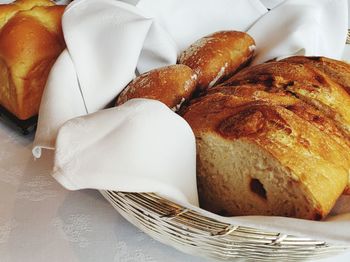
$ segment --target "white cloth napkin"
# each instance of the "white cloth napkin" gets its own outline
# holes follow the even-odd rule
[[[134,99],[129,101],[122,106],[101,111],[86,116],[82,118],[75,118],[65,123],[60,130],[57,139],[55,158],[54,176],[62,185],[71,190],[86,188],[93,188],[122,191],[162,193],[197,205],[196,182],[195,174],[196,168],[195,140],[191,128],[179,115],[175,114],[161,102],[153,100]]]
[[[175,63],[178,53],[196,39],[212,32],[225,29],[246,30],[257,40],[256,64],[272,58],[297,54],[322,55],[339,58],[344,48],[347,24],[347,0],[312,0],[308,1],[288,0],[268,13],[258,0],[169,0],[157,1],[145,0],[135,1],[136,6],[113,0],[76,0],[67,8],[63,18],[63,29],[67,47],[55,64],[50,74],[42,101],[33,152],[36,157],[40,157],[42,148],[56,149],[53,176],[68,189],[90,188],[145,192],[154,192],[193,209],[198,203],[195,176],[195,154],[194,137],[186,122],[159,102],[143,99],[133,100],[117,108],[103,110],[134,76],[136,70],[142,72],[161,66]],[[206,213],[215,218],[267,230],[274,230],[350,244],[350,219],[337,216],[331,217],[332,222],[318,222],[272,217],[246,217],[224,218]],[[343,204],[338,210],[348,211]]]
[[[347,33],[348,17],[347,1],[325,0],[314,1],[296,0],[289,0],[271,10],[268,14],[263,17],[247,31],[255,39],[258,50],[253,64],[258,64],[277,57],[283,58],[295,54],[309,56],[324,56],[337,59],[341,58],[343,51]]]

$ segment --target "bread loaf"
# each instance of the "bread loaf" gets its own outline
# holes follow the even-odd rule
[[[202,38],[197,41],[181,53],[178,60],[179,64],[184,64],[192,68],[198,75],[198,88],[203,91],[219,83],[224,79],[226,79],[241,67],[247,64],[254,53],[255,43],[253,39],[247,34],[243,32],[231,31],[220,31]]]
[[[192,69],[185,65],[174,65],[152,70],[137,77],[122,91],[117,100],[116,105],[120,105],[133,98],[146,98],[158,100],[162,102],[175,111],[180,107],[183,102],[189,99],[196,88],[197,82],[197,74]]]
[[[276,88],[284,90],[316,108],[321,111],[327,116],[335,121],[336,125],[348,135],[350,135],[350,97],[344,88],[320,71],[315,66],[308,64],[301,64],[285,62],[271,62],[244,69],[224,83],[223,85],[239,85],[247,83],[260,83],[266,86],[266,89]]]
[[[293,95],[299,99],[321,111],[326,116],[333,121],[337,127],[346,137],[350,137],[350,109],[350,96],[347,92],[346,86],[347,72],[346,70],[336,73],[334,69],[328,69],[331,67],[340,66],[345,67],[345,63],[332,60],[325,58],[308,58],[292,57],[283,61],[266,63],[245,69],[222,84],[222,86],[229,85],[240,85],[246,83],[259,83],[265,86],[266,91],[278,89],[283,90]],[[348,187],[344,190],[346,194],[350,194],[350,175]],[[327,61],[328,64],[321,63],[320,61]],[[337,77],[338,74],[343,77]]]
[[[287,216],[308,219],[322,219],[328,214],[339,196],[343,193],[350,193],[350,125],[349,64],[327,58],[291,57],[278,62],[274,61],[244,69],[221,84],[208,90],[199,97],[191,101],[189,105],[181,111],[182,116],[187,120],[195,133],[197,144],[197,177],[200,203],[203,208],[224,215],[270,215]]]
[[[64,10],[65,6],[57,6],[52,2],[48,0],[18,0],[11,4],[0,5],[0,104],[17,117],[22,120],[28,119],[38,113],[41,98],[48,74],[54,62],[65,46],[61,26],[61,17]]]
[[[235,215],[270,215],[287,216],[308,219],[321,219],[327,215],[346,186],[348,179],[348,171],[341,165],[335,163],[345,162],[349,163],[347,158],[343,156],[344,149],[337,143],[307,120],[287,108],[264,101],[253,101],[249,99],[217,92],[198,99],[191,104],[182,115],[191,126],[195,134],[197,143],[197,174],[200,203],[202,207],[216,213],[230,216]]]
[[[266,91],[267,87],[260,84],[247,84],[245,85],[216,87],[210,90],[208,94],[220,93],[226,95],[233,95],[251,102],[254,101],[258,101],[265,102],[269,104],[282,106],[291,111],[312,124],[321,131],[329,135],[330,139],[335,140],[338,144],[344,148],[345,157],[350,158],[350,137],[346,134],[335,124],[334,120],[328,117],[321,111],[306,103],[281,89],[271,87]]]
[[[295,56],[280,60],[284,62],[304,64],[308,64],[313,66],[328,76],[332,80],[342,86],[349,95],[350,93],[350,65],[345,62],[324,57],[314,57],[298,56]]]

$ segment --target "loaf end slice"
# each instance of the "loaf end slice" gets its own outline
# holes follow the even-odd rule
[[[197,144],[198,169],[197,173],[200,202],[203,208],[224,215],[265,215],[284,216],[318,220],[323,218],[328,214],[338,198],[346,187],[348,176],[348,172],[344,167],[334,164],[346,160],[338,153],[339,145],[331,140],[314,126],[304,119],[283,107],[256,102],[252,102],[236,97],[231,97],[216,93],[193,104],[184,112],[183,117],[188,121],[195,133]]]

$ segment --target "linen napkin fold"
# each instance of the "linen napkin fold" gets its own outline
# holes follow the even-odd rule
[[[142,72],[161,66],[175,63],[178,53],[196,39],[212,32],[225,29],[246,30],[257,40],[256,64],[274,58],[297,54],[322,55],[339,58],[344,47],[347,21],[346,0],[312,0],[308,1],[288,0],[268,13],[258,0],[219,1],[209,0],[191,0],[187,1],[171,0],[158,1],[140,0],[135,6],[115,0],[76,0],[67,7],[62,22],[67,48],[61,55],[53,67],[43,95],[33,153],[35,157],[40,157],[41,148],[56,149],[54,176],[62,185],[70,189],[90,188],[145,192],[156,192],[178,203],[192,207],[197,204],[194,137],[186,122],[159,102],[144,99],[131,101],[120,107],[103,110],[135,75],[135,70]],[[260,228],[274,230],[283,224],[283,232],[310,236],[314,235],[334,241],[350,243],[349,220],[338,221],[336,216],[327,226],[322,222],[307,222],[303,220],[271,217],[247,217],[225,218],[209,214],[219,219],[254,227],[260,223]],[[301,226],[304,222],[313,226],[304,231]],[[340,14],[334,18],[334,13]]]
[[[138,69],[141,73],[162,65],[152,59],[152,55],[145,55],[146,53],[151,54],[157,54],[156,57],[159,57],[159,53],[166,47],[173,47],[172,53],[176,55],[200,38],[211,33],[222,30],[232,30],[245,31],[261,16],[267,12],[267,9],[261,4],[260,0],[186,0],[164,0],[155,2],[154,0],[139,0],[136,5],[139,9],[153,17],[154,22],[149,34],[145,41],[144,48],[138,64]],[[155,43],[153,31],[156,31],[159,36],[161,34],[169,38],[168,43],[159,41]],[[176,63],[176,56],[170,63]],[[165,46],[161,43],[167,44]]]
[[[348,14],[347,1],[323,0],[314,1],[294,0],[288,0],[277,6],[250,28],[247,32],[255,39],[258,50],[253,64],[258,64],[274,58],[282,58],[294,55],[317,56],[324,56],[336,59],[341,59],[344,48],[344,44],[346,40],[348,21]]]
[[[120,1],[112,0],[76,0],[67,7],[62,19],[62,25],[67,49],[53,67],[47,83],[40,108],[34,155],[40,158],[41,148],[54,148],[58,127],[71,118],[77,116],[81,116],[81,112],[92,113],[102,109],[113,100],[126,84],[133,79],[136,67],[142,72],[165,65],[175,64],[180,48],[189,44],[193,38],[182,38],[179,32],[187,30],[191,23],[196,23],[196,27],[192,27],[193,34],[200,37],[218,30],[230,28],[236,28],[237,21],[241,21],[237,29],[246,29],[263,14],[267,11],[258,0],[219,0],[228,5],[218,5],[218,1],[210,0],[201,0],[181,1],[173,0],[155,1],[140,0],[137,4],[140,8]],[[74,67],[74,72],[77,76],[78,82],[69,85],[72,90],[70,101],[78,101],[74,103],[65,103],[65,94],[58,89],[62,88],[58,78],[64,78],[66,74],[71,75],[72,71],[65,70],[61,63],[71,63]],[[211,15],[212,6],[216,6],[215,16],[215,24]],[[227,7],[231,10],[229,18],[219,19],[227,16]],[[68,112],[77,112],[76,116],[65,112]],[[153,18],[147,13],[152,13],[157,16]],[[187,16],[179,14],[182,9]],[[188,14],[188,9],[192,10],[192,15]],[[176,16],[174,10],[179,10]],[[204,17],[205,13],[210,15]]]
[[[174,198],[197,205],[198,201],[196,191],[196,179],[195,175],[196,167],[195,139],[190,126],[178,115],[173,113],[169,108],[159,101],[143,99],[132,99],[121,106],[104,110],[82,117],[71,119],[63,125],[58,134],[55,156],[55,166],[53,172],[54,176],[62,185],[71,190],[76,190],[84,188],[95,188],[109,190],[140,192],[155,192],[164,196]]]

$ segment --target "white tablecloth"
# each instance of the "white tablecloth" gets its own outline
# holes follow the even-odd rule
[[[65,190],[49,175],[50,169],[47,157],[33,162],[31,151],[32,135],[24,137],[3,123],[0,118],[0,262],[14,262],[31,261],[40,262],[103,261],[154,262],[167,260],[167,262],[186,261],[201,261],[203,260],[183,254],[152,239],[122,218],[97,191],[88,190],[73,192]]]
[[[42,159],[34,161],[31,152],[33,135],[24,136],[8,126],[0,118],[0,262],[44,262],[99,261],[130,262],[148,262],[165,261],[169,262],[184,261],[198,262],[207,260],[183,254],[152,239],[122,218],[97,191],[88,190],[78,191],[68,191],[62,188],[50,175],[49,157],[46,153]],[[350,253],[324,261],[350,261]]]

